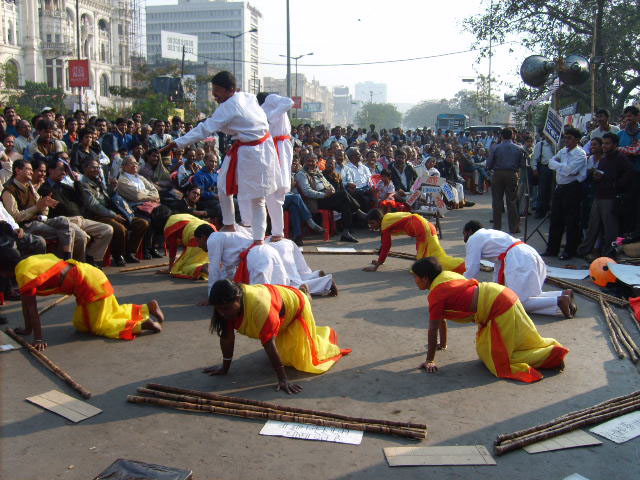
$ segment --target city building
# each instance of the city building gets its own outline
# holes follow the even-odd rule
[[[68,0],[0,0],[2,7],[0,14],[0,64],[15,72],[20,86],[26,81],[47,83],[51,87],[62,88],[67,96],[70,108],[77,99],[78,89],[69,88],[68,60],[80,58],[89,60],[89,88],[84,89],[85,105],[89,97],[96,100],[98,105],[112,106],[114,100],[109,92],[109,86],[131,86],[131,45],[137,43],[136,36],[139,29],[134,20],[139,17],[140,0],[79,0],[76,12],[76,2]],[[76,19],[79,15],[80,51],[78,54],[77,29]]]
[[[336,125],[347,126],[353,123],[354,119],[355,107],[357,103],[353,98],[348,87],[344,86],[338,86],[333,88],[334,111],[333,114],[333,124]]]
[[[151,63],[158,63],[161,58],[161,31],[167,31],[198,36],[198,63],[206,62],[218,69],[231,71],[235,73],[239,87],[246,91],[257,93],[259,82],[259,38],[261,14],[255,7],[244,1],[208,0],[178,0],[178,5],[146,6],[147,59]]]
[[[365,103],[387,103],[387,84],[379,83],[368,81],[355,84],[355,99]]]
[[[291,79],[291,95],[301,97],[301,109],[291,109],[291,118],[303,118],[330,125],[334,122],[334,105],[333,96],[328,87],[323,86],[316,80],[308,81],[304,74],[292,74]],[[270,77],[263,78],[263,91],[271,93],[276,93],[283,96],[287,96],[287,83],[286,78],[282,79],[277,79]]]

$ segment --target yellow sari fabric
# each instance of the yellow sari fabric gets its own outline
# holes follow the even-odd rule
[[[416,259],[420,259],[431,256],[438,258],[444,270],[460,273],[464,273],[465,269],[465,259],[458,257],[453,257],[448,255],[440,244],[435,226],[420,215],[406,212],[392,212],[384,215],[381,225],[381,230],[383,234],[383,249],[385,246],[384,234],[387,230],[392,236],[403,235],[407,235],[416,238]]]
[[[175,277],[196,280],[202,279],[207,280],[208,276],[207,272],[204,266],[208,264],[208,253],[201,249],[198,245],[194,235],[195,230],[202,224],[209,223],[201,219],[193,218],[182,230],[182,239],[183,251],[178,259],[176,260],[171,269],[170,274]]]
[[[480,358],[489,370],[495,375],[502,378],[508,378],[529,383],[540,380],[544,377],[537,369],[542,368],[558,368],[569,350],[554,339],[541,337],[515,293],[506,287],[492,282],[478,283],[478,306],[476,314],[465,318],[457,312],[451,312],[451,317],[459,316],[464,318],[450,318],[454,321],[466,322],[472,319],[478,326],[476,337],[476,350]],[[442,295],[441,289],[447,289],[447,283],[458,280],[464,280],[463,276],[450,272],[444,272],[434,280],[430,291]],[[449,294],[455,295],[453,288]]]
[[[330,369],[342,356],[350,353],[351,349],[341,349],[337,344],[337,333],[330,327],[322,327],[316,326],[310,304],[306,296],[296,288],[271,285],[242,285],[244,293],[243,316],[240,323],[236,328],[240,334],[259,339],[264,344],[275,337],[275,343],[283,364],[308,373],[323,373]]]
[[[90,265],[72,260],[64,261],[51,254],[29,256],[16,266],[16,278],[22,295],[74,294],[77,305],[73,318],[73,325],[79,331],[110,338],[133,340],[140,331],[142,323],[150,318],[147,305],[124,304],[120,305],[114,295],[112,285],[102,271]],[[62,284],[53,288],[42,287],[45,283],[65,269],[69,264],[74,266],[66,275]]]

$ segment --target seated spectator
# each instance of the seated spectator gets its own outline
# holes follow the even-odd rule
[[[86,235],[76,226],[71,224],[67,217],[48,218],[49,207],[55,207],[59,203],[50,196],[40,197],[37,191],[31,183],[33,172],[32,165],[24,160],[16,160],[13,165],[13,175],[5,185],[2,194],[2,202],[4,207],[21,229],[31,234],[41,236],[46,240],[57,241],[57,252],[59,257],[65,259],[71,258],[72,252],[80,258],[84,258],[85,241]]]
[[[337,192],[344,191],[344,185],[340,173],[336,170],[337,166],[337,162],[333,157],[327,159],[324,171],[322,172],[324,176],[329,182],[335,190]]]
[[[68,117],[65,122],[66,133],[64,134],[62,139],[67,146],[69,152],[72,150],[73,146],[78,140],[78,121],[72,117]]]
[[[185,193],[182,199],[175,202],[170,206],[173,214],[183,213],[192,215],[192,216],[203,219],[208,219],[209,215],[207,211],[198,209],[198,202],[200,201],[201,191],[197,185],[190,184],[185,188]]]
[[[349,161],[344,167],[342,172],[343,182],[348,192],[358,201],[361,210],[366,211],[370,210],[373,206],[373,194],[371,188],[371,173],[366,165],[361,163],[362,156],[359,150],[355,147],[351,147],[346,151],[346,155]]]
[[[22,159],[22,155],[18,154],[14,149],[15,136],[11,135],[6,135],[2,144],[4,147],[4,151],[0,155],[0,192],[2,191],[4,183],[6,183],[10,178],[12,174],[12,166],[14,161],[17,160]]]
[[[113,235],[113,229],[110,225],[85,218],[85,206],[78,174],[72,171],[68,163],[61,158],[54,157],[47,161],[47,171],[48,179],[40,188],[38,192],[41,196],[52,196],[58,203],[49,209],[52,217],[64,216],[69,218],[71,222],[79,227],[91,240],[86,249],[86,263],[96,266],[102,265],[102,261]],[[73,187],[63,181],[69,175],[73,182]]]
[[[99,161],[99,156],[92,148],[92,146],[96,132],[93,127],[85,127],[77,133],[78,141],[73,146],[71,153],[71,168],[76,172],[81,172],[81,168],[91,160]]]
[[[27,233],[19,226],[11,215],[7,211],[2,203],[0,203],[0,234],[9,234],[13,233],[15,245],[23,258],[32,255],[46,253],[46,243],[43,237]],[[2,248],[6,248],[8,245],[2,245]]]
[[[193,177],[192,183],[200,188],[201,194],[198,204],[198,208],[207,211],[209,218],[222,219],[220,205],[217,193],[217,185],[218,175],[216,171],[217,167],[217,158],[214,152],[210,152],[205,155],[205,166],[198,171]]]
[[[29,145],[28,150],[28,154],[23,154],[26,159],[31,159],[36,152],[40,153],[45,157],[51,154],[66,151],[66,145],[62,141],[54,139],[54,131],[56,127],[55,123],[53,121],[46,119],[38,121],[37,128],[37,137]]]
[[[406,202],[407,197],[411,192],[411,188],[418,176],[414,168],[406,163],[406,153],[400,149],[395,152],[393,163],[389,167],[392,181],[396,190],[395,198],[397,201]]]
[[[174,139],[172,139],[171,135],[165,133],[165,123],[161,120],[156,120],[153,124],[153,135],[149,136],[148,141],[150,148],[159,150],[170,143]]]
[[[373,150],[367,150],[365,156],[366,160],[366,164],[372,174],[377,174],[381,173],[382,169],[380,169],[380,165],[378,163],[378,155],[377,151],[372,149]]]
[[[103,137],[101,145],[102,150],[110,160],[114,154],[114,153],[124,148],[128,151],[132,148],[133,142],[133,137],[127,131],[127,121],[123,118],[118,118],[115,122],[115,127],[111,133],[106,133]]]
[[[47,178],[46,158],[39,156],[31,160],[31,164],[33,169],[33,173],[31,183],[36,191],[40,188]]]
[[[87,216],[93,220],[109,225],[113,228],[113,236],[111,242],[111,255],[116,266],[123,266],[127,263],[139,263],[139,260],[134,257],[150,224],[142,218],[132,216],[129,220],[118,213],[110,198],[112,192],[108,192],[100,178],[100,166],[97,160],[89,159],[84,165],[84,174],[81,179],[83,199]]]
[[[29,146],[33,140],[31,127],[30,123],[26,120],[20,120],[17,125],[18,135],[15,142],[15,148],[16,152],[24,156]]]
[[[376,186],[377,207],[381,209],[384,214],[394,211],[401,211],[405,212],[410,211],[410,207],[405,203],[396,200],[395,195],[395,188],[391,179],[391,174],[389,170],[385,169],[380,173],[381,179]]]
[[[153,221],[154,217],[154,213],[160,207],[160,195],[154,184],[142,176],[138,174],[138,163],[133,156],[129,156],[123,163],[123,170],[118,179],[117,186],[117,191],[130,205],[136,209],[136,215],[149,221]],[[164,223],[161,217],[165,215],[159,213],[155,215],[156,220],[145,236],[145,259],[156,258],[163,257],[157,249],[163,244],[163,231]],[[141,210],[140,206],[144,206],[145,210]],[[168,219],[170,213],[166,215]]]
[[[144,177],[155,185],[158,192],[162,197],[166,196],[173,187],[170,173],[164,164],[157,149],[151,148],[146,153],[144,157],[145,161],[145,165],[140,170],[140,175]]]
[[[196,174],[200,168],[199,164],[196,161],[196,152],[193,150],[189,150],[189,154],[186,158],[184,164],[179,167],[177,176],[178,178],[178,184],[180,189],[186,188],[190,182],[192,176]]]
[[[354,213],[360,218],[364,220],[366,218],[366,214],[360,210],[360,206],[354,199],[352,204],[345,192],[337,192],[318,169],[316,164],[317,158],[312,152],[305,156],[304,168],[299,171],[295,176],[297,188],[311,212],[315,212],[319,209],[334,210],[342,213],[343,231],[341,238],[342,241],[358,243],[358,241],[352,233],[353,217]]]

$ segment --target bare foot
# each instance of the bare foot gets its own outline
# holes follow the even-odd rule
[[[141,328],[144,330],[148,330],[152,332],[153,333],[159,333],[162,331],[162,327],[160,323],[150,318],[150,319],[142,323]]]
[[[575,300],[574,293],[572,289],[566,289],[568,290],[563,290],[562,294],[570,298],[570,308],[572,316],[574,316],[578,309]]]
[[[332,284],[328,296],[333,297],[338,296],[338,289],[334,279],[333,281],[332,279]]]
[[[326,276],[326,272],[325,274],[324,270],[320,270],[318,275],[320,276],[318,277],[322,277]]]
[[[299,290],[304,293],[308,296],[310,296],[310,293],[307,285],[306,284],[302,284],[299,286]]]
[[[150,313],[159,323],[163,323],[165,318],[163,313],[157,301],[157,300],[154,299],[147,304]]]
[[[564,295],[563,295],[558,298],[557,304],[565,317],[566,318],[573,318],[573,316],[571,312],[571,301],[569,297]]]
[[[447,345],[445,344],[446,345],[440,344],[438,344],[436,348],[438,349],[436,350],[445,350],[447,349]]]

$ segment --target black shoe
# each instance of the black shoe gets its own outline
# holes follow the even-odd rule
[[[573,257],[566,252],[564,252],[558,256],[558,259],[562,261],[568,260],[572,258]]]
[[[304,245],[304,243],[302,237],[296,237],[298,238],[294,238],[293,240],[296,245],[300,247]]]
[[[548,257],[552,257],[557,256],[557,253],[554,253],[547,250],[545,250],[542,254],[541,252],[541,256]]]
[[[467,201],[465,199],[464,207],[471,207],[475,206],[476,203],[475,202]]]
[[[116,256],[113,256],[112,261],[113,266],[122,267],[126,266],[126,263],[124,258],[120,255]]]
[[[134,254],[130,253],[129,253],[124,256],[125,263],[140,263],[140,260],[135,257]]]
[[[153,258],[150,252],[149,251],[145,251],[143,256],[144,260],[151,260]]]
[[[359,243],[359,240],[354,237],[349,231],[344,231],[340,239],[342,241],[354,243]]]
[[[150,254],[152,258],[163,258],[163,255],[154,248],[152,249],[150,249],[148,253]]]

